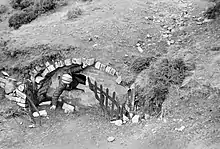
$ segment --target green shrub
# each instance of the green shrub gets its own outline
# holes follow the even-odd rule
[[[22,12],[17,13],[13,15],[9,18],[9,27],[14,27],[12,28],[17,29],[24,24],[28,24],[29,23],[35,19],[36,19],[38,15],[43,13],[47,12],[56,8],[56,5],[55,0],[47,0],[39,1],[35,2],[31,0],[12,0],[11,3],[12,7],[16,9],[22,9]]]
[[[215,6],[208,8],[208,9],[204,14],[204,16],[208,18],[209,19],[213,19],[217,18],[220,14],[220,2],[217,2]]]
[[[11,0],[10,3],[10,5],[13,7],[11,8],[22,10],[32,5],[34,5],[34,0]]]
[[[29,23],[35,19],[36,19],[37,15],[37,14],[32,11],[31,12],[27,12],[21,11],[23,12],[16,13],[10,17],[8,21],[9,25],[9,27],[13,27],[14,29],[18,29],[20,27],[24,24],[28,24]]]
[[[138,97],[139,105],[139,106],[143,107],[144,112],[146,112],[151,115],[158,115],[161,110],[163,102],[165,101],[168,95],[170,87],[175,85],[180,86],[185,78],[188,74],[188,72],[192,70],[192,65],[186,65],[186,64],[183,59],[173,59],[163,58],[154,63],[149,67],[148,76],[145,77],[149,77],[147,85],[142,88],[141,89],[138,85],[136,88],[136,96]]]
[[[137,57],[131,65],[131,70],[135,72],[135,73],[139,73],[143,70],[149,67],[151,63],[152,62],[156,60],[156,58],[154,57],[138,57],[138,59]]]
[[[7,11],[7,7],[4,5],[0,5],[0,14],[2,14],[6,12]]]
[[[42,12],[43,13],[50,11],[50,10],[54,10],[56,8],[56,4],[55,0],[43,0],[42,2],[40,1],[36,2],[35,5],[36,9]]]
[[[20,4],[22,0],[10,0],[10,3],[11,7],[15,9],[19,9],[20,8]]]
[[[31,6],[34,5],[34,1],[32,0],[22,0],[20,4],[20,9],[22,10]]]
[[[166,58],[164,58],[157,63],[156,62],[152,68],[151,66],[152,71],[151,69],[150,78],[153,80],[155,80],[155,82],[161,82],[166,85],[169,86],[172,84],[174,85],[178,85],[182,84],[183,81],[186,76],[187,73],[186,73],[188,69],[183,59],[178,59],[170,60]]]
[[[68,5],[68,0],[56,0],[55,2],[57,7],[61,6],[65,6]]]
[[[67,15],[68,19],[72,19],[76,18],[80,15],[82,15],[82,11],[79,7],[76,7],[72,8],[72,9],[68,11]]]

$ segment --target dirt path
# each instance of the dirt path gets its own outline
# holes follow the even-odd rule
[[[2,65],[14,67],[19,64],[26,65],[31,61],[40,57],[40,56],[55,51],[36,47],[41,44],[61,47],[69,45],[76,47],[76,50],[64,51],[65,57],[94,57],[102,61],[103,63],[110,64],[126,77],[130,74],[123,62],[124,55],[134,55],[145,56],[162,54],[179,55],[184,55],[186,50],[186,54],[190,59],[190,53],[192,58],[198,65],[198,77],[207,78],[208,63],[217,55],[210,53],[207,54],[207,49],[211,47],[207,42],[214,41],[218,46],[219,40],[217,37],[211,36],[213,32],[208,25],[199,26],[190,21],[191,24],[185,27],[183,31],[177,30],[171,38],[176,41],[181,38],[182,42],[177,42],[173,45],[169,46],[161,34],[164,31],[162,25],[170,25],[172,16],[178,17],[182,14],[183,10],[187,10],[191,15],[198,15],[209,4],[205,1],[195,0],[180,1],[176,0],[110,0],[95,0],[91,3],[84,3],[80,2],[76,4],[84,10],[83,15],[74,20],[67,20],[66,13],[73,6],[69,5],[55,13],[41,17],[29,24],[23,26],[18,30],[11,32],[10,36],[11,42],[8,44],[9,50],[15,50],[26,51],[26,55],[21,55],[16,59],[8,59],[4,61],[0,61]],[[167,123],[156,120],[146,121],[139,125],[135,124],[129,124],[119,127],[113,125],[106,121],[100,114],[100,110],[96,109],[80,111],[80,113],[67,116],[61,111],[57,110],[56,115],[48,109],[49,119],[43,119],[43,127],[34,129],[26,128],[26,121],[21,127],[12,120],[7,123],[3,123],[0,128],[0,148],[4,149],[8,148],[37,149],[56,149],[60,148],[67,149],[77,148],[82,149],[94,149],[98,148],[111,149],[130,149],[134,148],[145,149],[215,149],[219,148],[219,131],[220,129],[216,119],[218,116],[218,110],[210,112],[206,115],[202,115],[199,106],[204,106],[206,111],[210,110],[211,105],[218,105],[219,101],[216,98],[209,102],[205,99],[195,100],[191,99],[190,101],[180,101],[179,107],[181,111],[176,111],[175,116],[168,119]],[[95,72],[89,74],[107,86],[114,89],[114,86],[110,77],[101,78],[103,74]],[[134,46],[139,39],[145,41],[144,51],[141,55]],[[111,143],[107,142],[108,136],[112,136],[117,139]],[[185,130],[181,131],[174,130],[182,126],[186,126]],[[195,117],[190,117],[190,112],[194,114]],[[91,36],[94,41],[88,41]],[[153,37],[150,40],[147,34]],[[182,35],[183,32],[188,35]],[[109,81],[103,81],[107,78]],[[19,118],[18,121],[24,121]],[[207,27],[208,31],[204,31]]]

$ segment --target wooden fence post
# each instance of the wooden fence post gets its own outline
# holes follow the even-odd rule
[[[107,111],[108,109],[108,101],[109,89],[107,87],[106,92],[107,96],[106,97],[105,104]]]
[[[112,100],[112,104],[111,115],[111,120],[113,118],[114,110],[114,106],[115,104]],[[112,99],[115,100],[116,98],[116,93],[114,91],[113,94]]]
[[[133,111],[136,109],[134,109],[135,95],[135,90],[133,89],[131,89],[131,107],[130,107],[132,112]]]

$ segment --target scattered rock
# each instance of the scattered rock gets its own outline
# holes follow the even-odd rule
[[[36,128],[36,125],[34,124],[32,124],[27,127],[31,128]]]
[[[138,46],[137,48],[140,53],[143,53],[143,49],[142,48]]]
[[[142,45],[139,43],[136,44],[137,48],[138,47]]]
[[[116,83],[119,84],[122,82],[122,77],[120,76],[118,76],[117,80],[116,78]]]
[[[196,21],[200,22],[204,21],[204,18],[200,17],[196,19],[198,20]]]
[[[163,38],[167,38],[171,36],[168,34],[163,34]]]
[[[46,110],[41,110],[43,111],[39,111],[40,115],[41,116],[45,116],[46,118],[47,114]],[[34,117],[38,117],[39,116],[38,112],[34,112],[33,115]]]
[[[173,40],[171,40],[166,42],[168,43],[166,44],[171,45],[175,43],[175,41]]]
[[[127,116],[123,115],[123,123],[125,123],[129,121],[129,118]]]
[[[63,110],[64,108],[64,113],[70,113],[74,112],[75,108],[75,107],[66,103],[64,103],[62,107]]]
[[[93,38],[90,37],[89,40],[89,42],[93,41]]]
[[[99,39],[99,36],[97,35],[95,35],[94,38]]]
[[[147,34],[146,36],[147,38],[151,38],[153,37],[149,34]]]
[[[1,71],[3,75],[9,77],[9,74],[7,72],[3,71]]]
[[[115,121],[109,122],[116,125],[117,126],[121,126],[123,124],[122,120],[117,120]]]
[[[202,23],[204,22],[198,22],[195,24],[200,25],[204,24]]]
[[[153,21],[154,20],[153,17],[145,17],[146,21],[147,20]]]
[[[176,131],[182,132],[186,127],[184,126],[179,127],[181,128],[175,128]]]
[[[92,47],[94,48],[98,46],[98,44],[94,44]]]
[[[108,142],[112,142],[116,140],[115,139],[114,137],[108,137],[107,140]]]
[[[8,94],[15,90],[15,85],[14,81],[10,81],[8,79],[5,83],[5,87],[4,90],[5,88],[5,93]]]
[[[45,101],[47,102],[43,102],[38,105],[42,106],[45,105],[50,105],[51,103],[51,101]]]
[[[174,27],[168,27],[167,30],[171,31],[173,28]]]
[[[129,113],[130,118],[132,118],[134,114],[133,113]]]
[[[138,123],[139,121],[140,115],[135,115],[132,119],[132,123]]]
[[[153,134],[156,133],[156,129],[152,129],[152,132]]]
[[[208,18],[204,19],[203,23],[206,23],[211,22],[215,19],[206,19]]]
[[[145,121],[146,120],[150,119],[150,115],[149,114],[145,114],[144,117]]]

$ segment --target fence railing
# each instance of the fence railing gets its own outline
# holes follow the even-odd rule
[[[97,82],[95,80],[94,85],[91,81],[90,78],[88,78],[89,88],[94,92],[95,96],[95,97],[99,102],[100,106],[103,111],[105,115],[109,116],[112,121],[115,117],[117,119],[121,119],[123,118],[123,114],[127,113],[126,112],[125,106],[126,102],[122,104],[119,103],[116,98],[116,93],[114,92],[113,91],[112,96],[110,95],[109,90],[110,89],[106,88],[105,91],[103,87],[101,84],[98,88]]]

